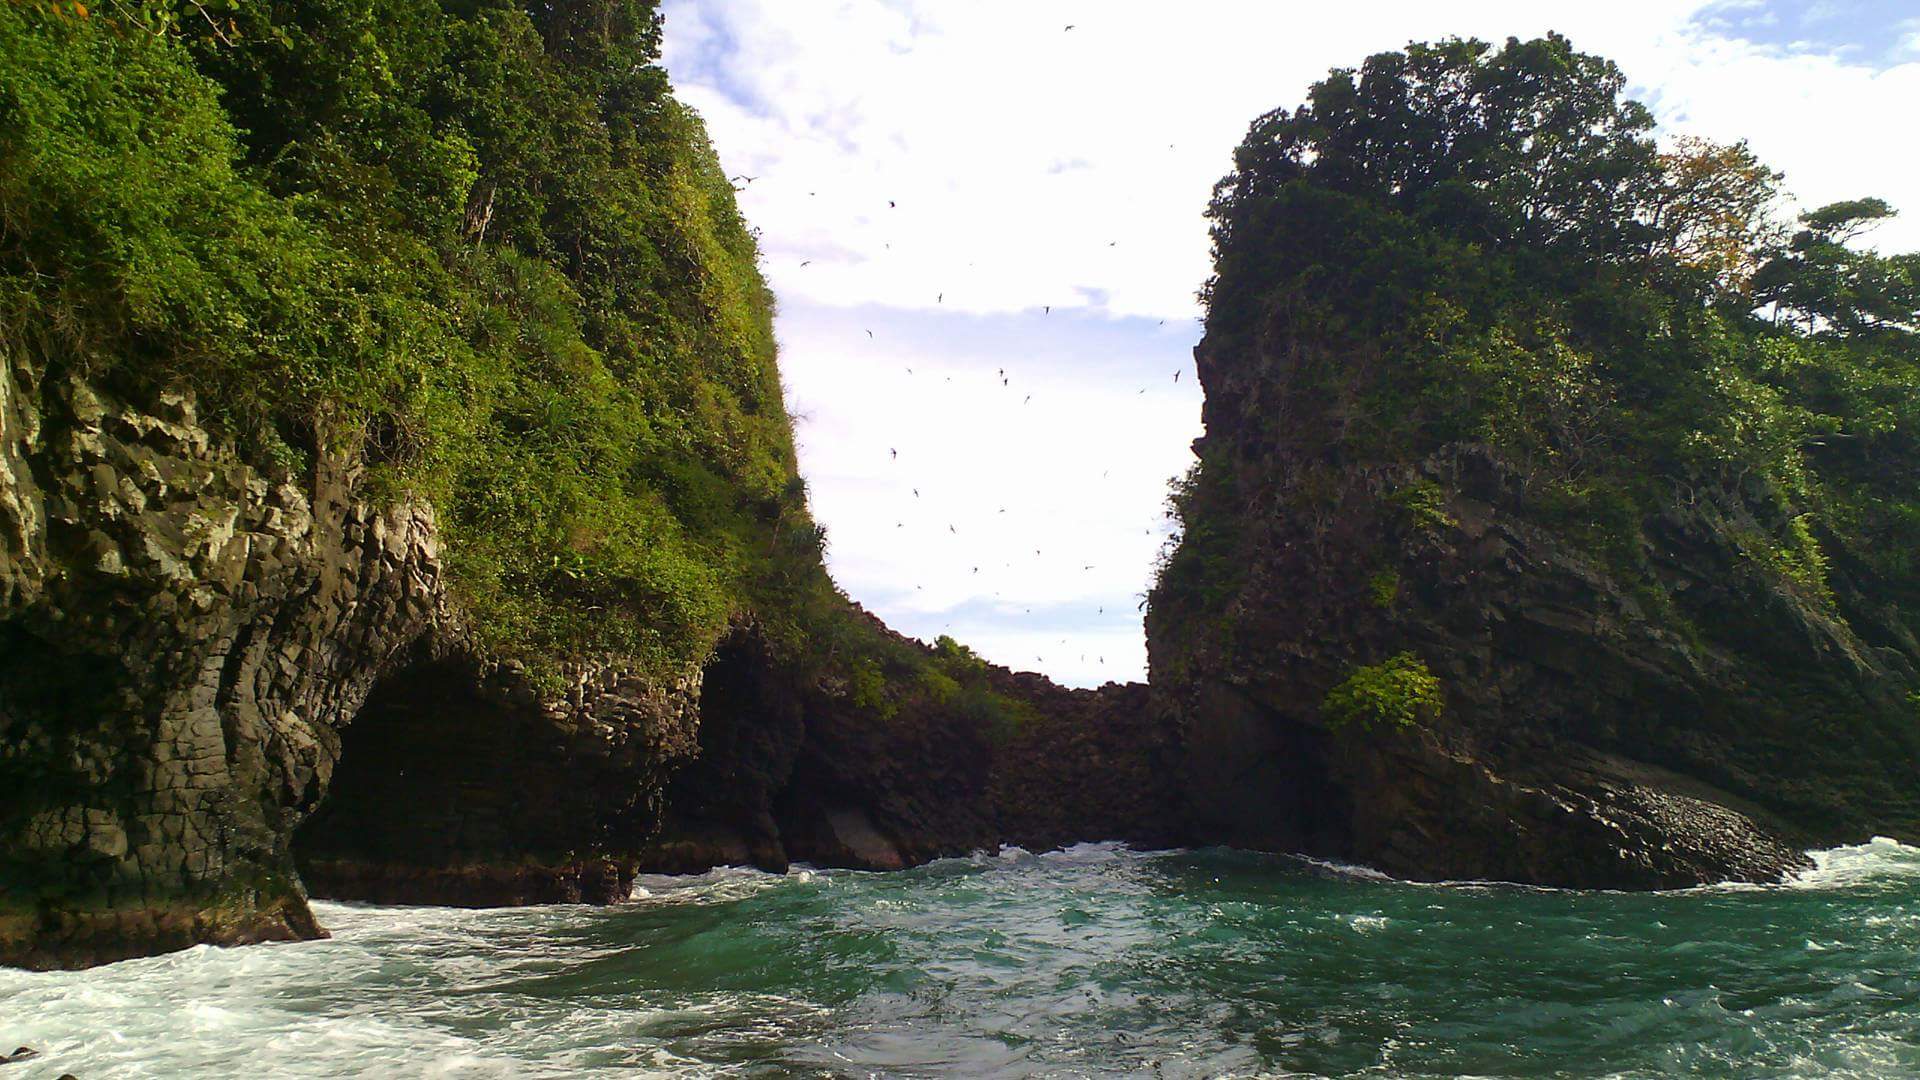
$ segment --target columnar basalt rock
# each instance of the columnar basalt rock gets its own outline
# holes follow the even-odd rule
[[[0,379],[0,487],[6,536],[0,555],[0,841],[0,961],[31,965],[87,963],[189,944],[308,937],[319,934],[287,855],[287,835],[325,789],[344,725],[390,658],[436,624],[442,608],[432,516],[410,505],[375,511],[351,502],[338,462],[322,455],[307,478],[270,477],[245,464],[199,424],[191,399],[172,394],[136,409],[76,379],[45,374],[14,353]]]
[[[538,693],[518,666],[475,658],[449,614],[432,513],[409,503],[378,510],[353,498],[354,477],[341,458],[321,453],[306,476],[269,476],[245,462],[198,420],[191,399],[173,394],[137,408],[72,377],[51,377],[13,354],[0,381],[0,964],[78,966],[206,942],[235,943],[320,936],[294,858],[296,829],[327,797],[345,753],[353,783],[331,805],[338,828],[310,833],[323,891],[344,897],[475,903],[624,898],[633,866],[610,853],[632,850],[653,827],[666,772],[695,749],[697,669],[679,681],[639,680],[607,665],[575,664],[563,693]],[[403,759],[347,753],[370,701],[416,705],[428,767],[405,778]],[[374,708],[365,730],[376,747],[394,717]],[[386,839],[363,843],[353,824],[372,824]]]

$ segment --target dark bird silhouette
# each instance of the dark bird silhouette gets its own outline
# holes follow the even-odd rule
[[[936,303],[943,303],[944,297],[944,293],[942,292],[937,295]]]
[[[1095,569],[1094,565],[1090,564],[1085,564],[1087,565],[1083,565],[1083,571],[1088,570]]]
[[[1177,384],[1179,381],[1181,375],[1180,371],[1176,370],[1173,374],[1173,382]]]
[[[1077,24],[1069,24],[1064,27],[1064,32],[1068,32],[1075,29]]]
[[[918,498],[920,497],[920,493],[917,488],[913,488],[912,491],[914,497]]]
[[[1003,514],[1006,512],[1006,508],[1002,507],[998,509],[998,513]]]
[[[888,200],[888,204],[890,208],[897,208],[897,203],[893,200]]]
[[[873,332],[869,329],[864,331],[871,340],[874,336]]]
[[[1050,316],[1051,309],[1051,305],[1045,305],[1043,309],[1043,313]]]
[[[911,375],[913,374],[913,369],[910,367],[906,367],[905,369],[908,374]]]
[[[997,368],[997,375],[1004,380],[1006,378],[1004,368]]]
[[[950,524],[949,529],[950,533],[957,535],[957,529],[954,525]]]
[[[1032,395],[1027,395],[1023,401],[1023,405],[1030,402],[1032,398]]]
[[[890,448],[890,452],[892,460],[897,460],[898,453],[896,448]]]
[[[803,260],[799,265],[803,267],[811,265],[812,260]]]
[[[972,568],[972,573],[977,575],[979,572],[979,567],[976,566]]]
[[[1142,387],[1137,393],[1142,395],[1146,392],[1146,388]]]

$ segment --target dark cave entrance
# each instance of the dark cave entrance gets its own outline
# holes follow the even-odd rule
[[[773,811],[776,800],[788,785],[806,731],[805,712],[798,686],[783,675],[766,642],[752,628],[738,629],[721,642],[704,670],[699,705],[699,756],[676,772],[666,789],[666,817],[661,837],[648,858],[654,869],[697,873],[719,864],[745,864],[784,871],[788,857]]]
[[[295,862],[314,896],[345,899],[440,902],[447,887],[426,883],[447,868],[567,850],[570,831],[563,792],[569,780],[560,741],[550,727],[542,738],[540,712],[482,693],[472,666],[461,662],[426,658],[407,663],[379,681],[352,722],[342,730],[339,759],[323,801],[294,834]]]

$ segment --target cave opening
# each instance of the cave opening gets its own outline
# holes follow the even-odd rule
[[[311,893],[317,897],[403,903],[511,903],[516,897],[491,895],[503,887],[498,870],[476,869],[568,849],[580,823],[569,822],[565,800],[553,797],[569,784],[563,749],[551,731],[540,737],[540,713],[485,692],[471,665],[451,660],[422,657],[399,667],[377,683],[353,721],[342,729],[339,753],[327,792],[293,838],[294,861]]]
[[[751,628],[736,630],[722,641],[704,669],[699,705],[698,757],[680,768],[666,788],[664,828],[648,857],[652,869],[696,873],[715,865],[752,865],[777,872],[786,869],[788,856],[772,809],[788,784],[806,730],[805,711],[798,688],[783,677],[767,643]]]

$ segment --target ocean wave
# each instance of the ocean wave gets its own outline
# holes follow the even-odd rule
[[[1807,852],[1815,866],[1789,878],[1784,884],[1787,888],[1806,890],[1829,890],[1855,888],[1863,885],[1920,879],[1920,848],[1886,837],[1875,837],[1863,844],[1842,846]]]

